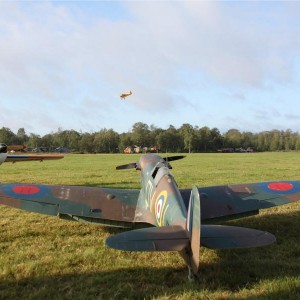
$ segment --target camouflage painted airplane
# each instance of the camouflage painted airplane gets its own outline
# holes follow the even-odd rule
[[[125,100],[125,98],[133,94],[132,93],[131,91],[128,93],[124,93],[120,95],[121,100]]]
[[[15,149],[19,150],[22,147],[22,150],[26,148],[25,146],[7,146],[6,144],[2,143],[0,143],[0,165],[4,162],[10,162],[14,163],[20,161],[35,161],[52,160],[59,159],[63,158],[63,156],[57,155],[8,155],[7,151],[9,150],[7,149]]]
[[[276,237],[270,233],[253,229],[240,227],[208,224],[213,220],[233,219],[256,214],[262,209],[297,201],[300,197],[300,181],[265,182],[253,184],[245,184],[185,189],[179,189],[170,171],[171,167],[168,162],[183,158],[183,156],[170,157],[166,159],[154,154],[142,155],[138,162],[116,167],[120,170],[133,168],[140,171],[141,177],[141,190],[107,188],[41,185],[29,184],[0,184],[0,204],[6,205],[34,212],[57,216],[63,219],[87,222],[108,226],[114,226],[132,229],[109,237],[106,241],[106,245],[116,249],[132,251],[177,251],[183,258],[189,270],[189,279],[197,278],[199,265],[199,255],[200,245],[206,247],[214,249],[225,249],[264,246],[274,242]]]

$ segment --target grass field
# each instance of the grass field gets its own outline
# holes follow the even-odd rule
[[[217,251],[201,248],[200,253],[201,265],[199,282],[188,282],[187,277],[187,269],[178,253],[144,253],[122,252],[105,247],[104,238],[121,230],[109,229],[98,226],[60,220],[56,218],[26,212],[6,207],[0,205],[0,299],[240,299],[300,299],[300,202],[292,204],[263,211],[260,215],[226,223],[233,225],[250,227],[268,231],[276,235],[277,243],[264,248],[236,250],[222,250]],[[173,168],[172,172],[180,188],[186,188],[194,185],[203,186],[289,179],[300,180],[300,153],[280,153],[224,154],[190,154],[184,159],[172,163]],[[67,155],[63,160],[39,163],[35,162],[1,165],[1,182],[10,182],[57,184],[131,188],[139,188],[139,173],[133,170],[116,171],[114,166],[138,160],[138,155]]]

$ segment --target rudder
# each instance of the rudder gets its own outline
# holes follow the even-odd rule
[[[199,254],[200,248],[200,234],[201,230],[200,229],[201,217],[200,196],[197,187],[194,186],[191,191],[188,211],[186,228],[189,235],[190,241],[189,245],[184,250],[180,252],[181,255],[184,259],[189,268],[190,272],[194,275],[198,273],[199,266],[200,252]]]

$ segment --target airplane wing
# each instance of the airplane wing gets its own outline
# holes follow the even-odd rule
[[[0,184],[0,204],[10,206],[24,210],[55,216],[65,219],[102,224],[103,225],[130,228],[134,226],[137,202],[139,193],[139,190],[132,190],[104,188],[71,186],[38,185],[30,184]]]
[[[65,156],[59,155],[7,155],[7,156],[4,162],[13,162],[13,163],[21,161],[35,161],[52,160],[61,159]]]
[[[232,219],[239,218],[243,216],[258,214],[260,209],[268,208],[294,202],[300,200],[300,181],[277,181],[273,182],[266,182],[247,184],[228,185],[198,188],[200,194],[201,204],[201,217],[202,221],[208,221],[214,219]],[[191,189],[185,189],[180,191],[184,200],[186,207],[188,207]]]

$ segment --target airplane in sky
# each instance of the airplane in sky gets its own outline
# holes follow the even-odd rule
[[[121,100],[125,100],[125,98],[133,94],[132,93],[131,91],[128,93],[124,93],[120,95]]]
[[[60,159],[64,157],[60,155],[9,155],[8,153],[8,149],[14,149],[14,147],[10,146],[5,145],[7,144],[1,143],[0,144],[0,165],[4,162],[10,162],[14,163],[20,161],[36,161],[51,160]]]
[[[117,167],[116,170],[133,169],[140,171],[141,181],[141,189],[128,189],[46,185],[32,184],[0,184],[0,204],[34,212],[57,216],[62,219],[94,223],[105,226],[121,227],[128,230],[106,238],[106,246],[116,249],[131,251],[176,251],[182,256],[189,270],[189,279],[194,280],[199,274],[200,246],[215,249],[227,249],[266,246],[276,241],[275,236],[269,232],[249,228],[211,224],[212,222],[219,223],[225,220],[258,214],[259,210],[298,201],[300,197],[300,181],[280,181],[206,187],[192,187],[192,189],[180,189],[172,175],[170,162],[183,158],[185,156],[176,156],[165,158],[155,154],[145,154],[140,157],[139,161]]]

